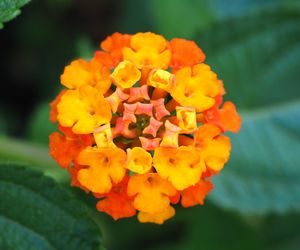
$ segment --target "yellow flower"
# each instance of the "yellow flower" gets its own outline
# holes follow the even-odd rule
[[[130,43],[130,47],[125,47],[123,50],[123,55],[125,60],[131,61],[139,68],[147,67],[150,68],[156,68],[167,69],[171,58],[171,53],[167,46],[169,45],[166,40],[162,36],[149,32],[144,33],[138,33],[132,36]]]
[[[182,129],[182,133],[190,133],[194,132],[197,127],[196,114],[195,108],[191,107],[185,107],[177,106],[176,109],[176,115],[178,120],[178,124],[181,129]]]
[[[89,85],[96,88],[104,95],[111,86],[110,73],[108,68],[101,65],[98,61],[94,59],[90,61],[86,61],[82,59],[77,60],[73,61],[70,65],[66,66],[64,71],[61,77],[61,83],[65,86],[70,89],[75,89],[80,87],[84,85]]]
[[[169,206],[168,207],[159,212],[153,213],[139,212],[138,216],[138,220],[143,223],[150,223],[163,224],[165,220],[167,220],[174,216],[175,214],[175,210],[173,207]]]
[[[174,99],[182,106],[195,107],[197,112],[201,112],[213,106],[215,102],[214,97],[220,93],[220,87],[216,73],[212,72],[209,66],[205,64],[199,64],[192,67],[186,67],[179,70],[175,73],[176,82],[174,88],[171,89],[171,94]]]
[[[194,147],[185,146],[181,146],[178,148],[170,148],[160,147],[156,149],[154,155],[153,159],[153,163],[154,167],[159,175],[163,178],[169,180],[177,190],[182,190],[198,182],[205,167],[197,151]]]
[[[105,124],[94,130],[94,137],[97,147],[102,148],[115,147],[115,145],[113,141],[111,128],[110,125],[111,124]]]
[[[161,147],[172,147],[177,148],[178,146],[178,136],[181,131],[181,128],[173,124],[167,120],[165,123],[165,132],[161,143],[160,144]]]
[[[151,169],[152,165],[152,157],[150,153],[149,153],[144,149],[140,147],[135,147],[127,150],[127,153],[128,157],[126,167],[131,171],[139,174],[143,174],[148,172]]]
[[[103,124],[109,123],[112,115],[111,114],[110,106],[103,96],[98,90],[87,85],[85,85],[75,90],[68,90],[64,93],[59,102],[57,106],[58,115],[57,118],[60,124],[65,127],[73,127],[72,131],[77,134],[88,134],[93,132],[95,128],[96,128]]]
[[[225,163],[229,160],[230,153],[231,147],[230,140],[227,136],[220,135],[221,131],[217,126],[210,124],[205,124],[198,128],[195,134],[195,145],[199,150],[199,152],[207,167],[215,171],[219,171],[223,168]]]
[[[131,176],[128,185],[127,191],[129,196],[135,196],[133,204],[135,208],[142,212],[153,214],[158,213],[169,207],[170,203],[169,196],[175,196],[176,192],[175,188],[171,184],[171,183],[166,180],[162,179],[157,173],[150,173],[146,174],[140,175],[135,175]]]
[[[126,159],[126,153],[122,149],[118,148],[99,148],[87,147],[78,155],[77,162],[81,165],[89,166],[85,169],[81,169],[78,173],[77,177],[81,185],[93,192],[102,194],[108,192],[111,188],[113,183],[120,183],[124,176],[125,176],[126,170],[124,166]]]
[[[115,69],[111,75],[112,78],[116,84],[118,86],[123,89],[132,87],[140,78],[141,77],[141,73],[139,70],[132,62],[128,61],[122,61],[122,62],[118,64],[118,65]]]
[[[148,80],[148,85],[168,91],[170,91],[173,86],[175,79],[174,75],[167,71],[159,69],[155,69],[151,72],[150,72]]]

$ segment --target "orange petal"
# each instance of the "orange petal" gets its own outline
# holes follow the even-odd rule
[[[207,195],[213,188],[213,184],[209,181],[201,180],[194,186],[192,186],[182,191],[181,197],[181,203],[183,207],[189,207],[194,206],[198,204],[203,205],[204,201],[204,199]]]
[[[175,38],[170,41],[170,43],[172,54],[170,65],[173,69],[178,69],[182,67],[188,66],[192,66],[196,64],[201,63],[205,60],[205,56],[201,49],[197,46],[195,42],[183,39],[177,38]]]

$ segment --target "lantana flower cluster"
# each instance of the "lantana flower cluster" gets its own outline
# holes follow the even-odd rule
[[[192,41],[176,38],[168,41],[162,36],[149,32],[131,35],[116,33],[106,38],[101,44],[101,50],[95,52],[94,56],[91,60],[77,59],[66,66],[61,77],[61,84],[65,87],[51,104],[50,120],[58,123],[59,132],[50,134],[50,153],[60,166],[68,171],[71,177],[71,184],[93,194],[97,201],[97,209],[110,215],[115,219],[137,216],[140,222],[151,222],[161,224],[175,214],[174,204],[180,204],[184,207],[202,205],[206,196],[213,188],[212,177],[220,172],[229,159],[231,147],[230,139],[223,134],[227,131],[239,132],[241,120],[233,103],[229,101],[222,104],[225,90],[222,82],[205,62],[205,56],[201,49]]]

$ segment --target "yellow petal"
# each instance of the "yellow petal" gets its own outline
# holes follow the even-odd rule
[[[129,196],[135,196],[133,203],[134,207],[140,211],[147,213],[156,213],[168,207],[170,203],[168,196],[175,196],[176,192],[175,188],[168,181],[163,179],[156,173],[147,173],[149,174],[139,175],[137,174],[130,177],[127,191]]]
[[[111,75],[111,76],[118,87],[122,88],[123,89],[132,87],[140,78],[141,77],[141,73],[139,70],[132,62],[128,61],[125,60],[118,64],[118,65],[115,69]]]
[[[139,174],[143,174],[148,172],[151,169],[152,165],[152,158],[151,154],[147,152],[147,151],[140,147],[135,147],[131,149],[129,149],[127,150],[128,154],[127,164],[126,166],[129,170]]]
[[[87,85],[85,85],[76,90],[67,90],[62,96],[60,101],[57,106],[58,114],[57,118],[60,124],[65,127],[72,127],[73,132],[79,134],[87,134],[92,133],[94,129],[105,123],[109,123],[112,115],[111,114],[110,106],[103,96],[98,90]]]
[[[220,85],[218,81],[217,76],[214,72],[212,72],[209,66],[205,64],[199,64],[192,67],[193,68],[187,67],[183,68],[177,71],[175,75],[176,81],[174,86],[171,91],[172,96],[180,105],[185,106],[195,107],[197,112],[201,112],[213,106],[215,102],[214,97],[220,94]]]
[[[115,147],[115,145],[113,141],[111,127],[110,128],[110,123],[109,123],[95,129],[94,132],[94,138],[98,148],[104,148]]]
[[[177,106],[176,109],[176,114],[178,121],[179,126],[182,130],[182,133],[190,133],[194,132],[197,127],[196,114],[195,108],[191,107],[183,107]]]
[[[104,193],[108,192],[111,188],[113,183],[119,183],[123,178],[126,172],[124,166],[126,159],[126,153],[122,149],[118,148],[99,148],[87,147],[78,155],[77,161],[80,165],[89,166],[85,169],[81,169],[78,173],[77,177],[80,184],[88,189],[93,192],[100,193]]]
[[[150,74],[148,80],[148,85],[168,91],[173,87],[174,81],[174,75],[167,71],[159,69],[154,69]]]
[[[160,147],[156,149],[154,154],[153,161],[154,167],[158,173],[161,177],[170,181],[177,190],[182,190],[192,185],[196,184],[199,180],[203,171],[205,170],[204,164],[195,148],[190,146],[181,146],[178,148],[170,148]]]
[[[98,62],[96,60],[86,61],[82,59],[74,60],[70,65],[66,66],[64,71],[61,77],[61,83],[65,86],[70,89],[76,89],[84,85],[89,85],[96,88],[103,94],[109,89],[111,85],[111,81],[109,75],[109,69],[103,66]]]
[[[225,163],[229,160],[230,153],[231,147],[230,140],[227,136],[220,135],[221,131],[217,126],[210,124],[205,124],[200,127],[196,130],[194,141],[195,139],[195,146],[199,149],[199,153],[201,157],[204,161],[207,167],[215,171],[219,171],[223,168]]]
[[[174,216],[175,214],[175,210],[173,207],[169,206],[168,207],[158,212],[154,213],[139,212],[138,216],[138,220],[143,223],[150,223],[163,224],[165,220],[167,220]]]
[[[130,47],[132,48],[126,47],[123,50],[123,55],[125,60],[131,61],[139,68],[147,67],[148,68],[156,68],[167,69],[171,58],[171,53],[167,46],[167,42],[162,36],[154,34],[150,32],[144,33],[137,33],[131,37]]]

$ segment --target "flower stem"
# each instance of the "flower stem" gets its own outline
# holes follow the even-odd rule
[[[30,167],[42,171],[46,175],[52,177],[59,182],[64,182],[68,180],[68,176],[66,172],[61,169],[49,155],[48,147],[39,144],[35,144],[20,140],[8,137],[0,136],[0,161],[6,160],[4,161],[18,162],[22,163]]]

